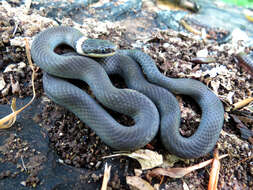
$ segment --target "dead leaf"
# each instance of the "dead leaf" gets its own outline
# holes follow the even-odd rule
[[[148,182],[139,177],[135,176],[127,176],[126,179],[127,184],[130,186],[134,187],[134,189],[143,190],[155,190]]]
[[[253,131],[247,128],[237,116],[233,114],[231,114],[231,116],[236,123],[237,123],[236,126],[240,131],[241,135],[242,138],[247,140],[248,139],[253,136]]]
[[[217,66],[209,70],[207,70],[204,72],[203,73],[204,77],[205,76],[209,75],[210,78],[214,78],[218,75],[224,75],[224,76],[228,75],[229,72],[226,66],[222,65],[218,66]]]
[[[27,38],[26,40],[26,52],[29,64],[33,72],[32,73],[32,80],[33,96],[31,100],[24,106],[18,110],[16,112],[16,100],[17,99],[13,98],[11,108],[13,112],[13,113],[10,114],[1,119],[0,120],[0,129],[5,129],[9,128],[14,124],[16,120],[16,116],[22,111],[28,107],[33,101],[35,99],[36,95],[34,84],[34,78],[35,72],[34,68],[32,64],[29,45]]]
[[[107,188],[107,187],[110,177],[111,166],[108,166],[106,162],[105,166],[104,175],[102,185],[101,190],[106,190]]]
[[[107,158],[119,156],[127,156],[137,160],[140,163],[142,170],[151,169],[160,165],[163,163],[163,159],[162,155],[161,155],[156,152],[146,149],[141,149],[131,153],[121,153],[104,157],[102,158]]]
[[[162,175],[164,176],[168,176],[172,178],[180,178],[191,172],[204,167],[212,163],[213,159],[211,159],[206,161],[205,161],[201,163],[197,164],[196,165],[185,168],[165,168],[167,169],[162,168],[158,168],[154,169],[147,174],[150,176],[158,176]],[[229,155],[227,154],[223,155],[218,158],[221,159]]]
[[[187,164],[191,163],[189,161],[191,160],[187,159],[185,159],[175,156],[177,155],[170,154],[166,154],[164,158],[164,163],[162,165],[163,168],[173,167],[176,162],[182,161]]]
[[[213,79],[210,83],[210,84],[213,89],[214,93],[218,96],[219,94],[218,90],[220,86],[220,81],[213,81]]]

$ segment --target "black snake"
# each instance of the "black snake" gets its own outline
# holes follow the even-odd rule
[[[43,84],[46,94],[54,101],[70,110],[97,133],[104,142],[115,149],[124,150],[132,150],[143,147],[153,139],[159,130],[162,143],[170,152],[185,158],[191,158],[203,156],[212,150],[216,143],[223,125],[224,117],[224,111],[223,106],[218,97],[201,82],[191,79],[179,79],[169,78],[161,74],[157,68],[153,60],[146,54],[138,50],[122,50],[112,55],[113,46],[109,43],[103,42],[96,42],[96,40],[82,40],[86,39],[81,32],[73,28],[60,26],[47,29],[36,36],[32,44],[31,52],[33,60],[45,72],[43,76]],[[180,125],[180,110],[176,98],[170,93],[190,95],[199,105],[202,111],[201,121],[197,130],[192,136],[187,138],[180,135],[179,129]],[[123,126],[117,122],[92,98],[86,93],[63,78],[78,79],[85,81],[90,87],[97,100],[105,106],[113,110],[127,115],[134,119],[135,124],[130,127]],[[111,56],[94,60],[86,56],[76,54],[66,55],[60,55],[54,52],[54,49],[61,44],[66,44],[74,48],[77,52],[86,51],[85,55],[90,54],[94,57],[97,53],[102,57],[107,54]],[[130,89],[119,89],[113,86],[108,75],[117,73],[124,77],[125,82]],[[148,81],[144,78],[143,71]],[[100,47],[96,51],[96,45]],[[79,49],[84,47],[84,51]]]

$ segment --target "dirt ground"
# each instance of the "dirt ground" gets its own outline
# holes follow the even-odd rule
[[[90,37],[107,39],[113,42],[123,49],[140,47],[154,59],[161,72],[168,77],[181,78],[192,78],[200,81],[207,85],[213,92],[217,94],[223,103],[225,110],[225,122],[217,144],[220,155],[225,154],[230,155],[221,160],[218,189],[253,189],[252,139],[242,136],[241,123],[247,128],[246,135],[252,133],[253,119],[253,113],[252,104],[237,110],[233,110],[233,104],[252,96],[253,88],[253,79],[249,72],[238,64],[235,58],[236,53],[240,50],[247,52],[253,51],[241,41],[233,41],[220,45],[214,40],[203,41],[197,36],[188,33],[169,30],[164,31],[156,30],[155,32],[138,35],[129,40],[127,29],[118,23],[103,22],[87,20],[88,25],[80,25],[67,18],[61,20],[62,24],[75,27],[86,33]],[[88,126],[83,123],[72,113],[48,99],[43,91],[42,78],[43,74],[41,68],[36,68],[35,82],[36,98],[40,103],[40,112],[32,113],[32,117],[27,119],[34,121],[46,132],[42,133],[49,138],[49,147],[53,149],[63,164],[83,169],[87,172],[82,179],[86,183],[98,183],[97,189],[101,186],[103,175],[103,168],[106,162],[112,165],[112,175],[107,189],[129,189],[125,177],[137,175],[135,169],[140,169],[139,163],[135,160],[127,157],[103,158],[114,153],[112,149],[104,144],[100,139]],[[31,9],[28,14],[24,8],[0,2],[0,83],[4,83],[0,89],[0,105],[6,105],[15,97],[23,99],[32,97],[31,77],[32,71],[27,62],[24,42],[26,37],[31,43],[35,35],[46,28],[58,25],[54,20],[45,17],[35,9]],[[31,143],[16,137],[26,126],[22,123],[13,125],[13,131],[4,136],[5,131],[1,131],[4,144],[0,145],[0,165],[15,163],[21,158],[31,159],[26,162],[26,167],[33,166],[32,170],[26,170],[22,165],[17,164],[16,171],[0,170],[0,179],[3,185],[6,178],[14,178],[24,174],[25,185],[20,182],[25,187],[39,187],[43,181],[38,173],[45,168],[40,168],[40,164],[47,158],[40,155],[36,149],[29,148]],[[185,189],[182,184],[186,183],[190,189],[207,189],[210,165],[202,169],[197,170],[179,179],[175,179],[167,177],[161,178],[147,178],[148,170],[142,171],[139,175],[157,189]],[[197,105],[189,97],[177,96],[181,108],[182,124],[180,131],[183,136],[190,136],[196,129],[200,120],[201,112]],[[187,160],[180,160],[174,164],[174,167],[187,167],[212,158],[212,152],[202,158]],[[150,149],[163,155],[165,164],[168,153],[160,144],[158,136],[144,149]],[[203,52],[214,58],[215,62],[211,63],[195,63],[190,60]],[[107,110],[119,123],[128,124],[132,121],[123,115]],[[118,87],[125,87],[124,81],[116,76],[111,76],[112,82]],[[83,89],[90,93],[87,85],[82,83]],[[213,29],[214,36],[221,31]]]

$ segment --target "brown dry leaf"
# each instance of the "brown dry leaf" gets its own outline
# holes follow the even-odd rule
[[[106,162],[105,166],[104,175],[102,185],[101,190],[106,190],[107,188],[107,187],[110,177],[111,166],[108,166]]]
[[[13,112],[13,113],[10,114],[1,119],[0,120],[0,129],[5,129],[9,128],[14,124],[16,120],[16,116],[22,111],[25,109],[32,103],[36,96],[34,84],[34,78],[35,72],[34,68],[32,64],[29,45],[27,38],[26,40],[26,52],[29,64],[33,72],[32,73],[32,80],[33,96],[31,100],[24,106],[18,110],[16,112],[16,100],[17,99],[13,98],[11,108]]]
[[[206,161],[205,161],[201,163],[197,164],[196,165],[185,168],[165,168],[167,169],[162,168],[158,168],[154,169],[151,171],[149,173],[150,176],[160,176],[158,175],[168,176],[172,178],[180,178],[191,172],[204,167],[212,163],[213,159],[211,159]],[[229,155],[227,154],[223,155],[218,158],[221,159]]]
[[[142,170],[151,169],[160,165],[163,163],[163,159],[162,155],[161,155],[156,152],[146,149],[140,149],[136,151],[131,153],[121,153],[104,157],[102,158],[108,158],[118,156],[127,156],[137,160],[140,163]]]
[[[148,182],[139,177],[135,176],[127,176],[126,179],[126,181],[128,185],[133,187],[134,189],[143,190],[155,190]]]
[[[219,156],[218,149],[215,149],[214,153],[214,157],[212,165],[212,168],[210,174],[209,182],[208,186],[208,190],[217,190],[218,181],[219,177],[220,165]]]
[[[185,159],[175,156],[177,155],[170,154],[166,154],[164,157],[164,163],[162,165],[163,168],[173,167],[175,163],[176,163],[180,161],[185,162],[183,163],[189,164],[190,162],[190,160],[189,159]]]
[[[247,98],[241,101],[234,104],[233,103],[233,107],[234,109],[232,110],[235,110],[243,107],[247,105],[253,101],[253,97],[249,97],[251,98]]]

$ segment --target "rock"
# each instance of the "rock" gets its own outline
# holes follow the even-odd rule
[[[196,54],[197,57],[207,57],[208,55],[208,51],[205,47],[205,49],[199,50]]]

